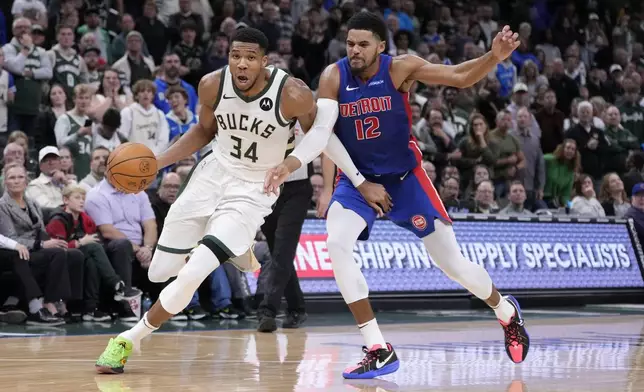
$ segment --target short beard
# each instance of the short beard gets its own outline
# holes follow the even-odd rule
[[[364,63],[366,64],[364,66],[359,68],[355,68],[351,67],[351,72],[353,76],[360,76],[363,72],[374,64],[375,64],[379,57],[378,53],[374,58],[369,64]],[[350,58],[349,61],[350,63]]]

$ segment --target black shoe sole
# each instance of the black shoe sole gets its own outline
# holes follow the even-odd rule
[[[277,326],[276,321],[274,318],[262,318],[259,323],[257,330],[258,332],[269,333],[273,332],[277,330]]]
[[[17,310],[11,310],[6,312],[0,312],[0,322],[11,324],[21,324],[27,319],[27,315],[23,311]]]

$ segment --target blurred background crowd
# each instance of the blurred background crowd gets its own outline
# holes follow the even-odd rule
[[[166,213],[199,156],[179,162],[164,172],[149,190],[134,196],[116,193],[103,179],[108,154],[126,140],[144,143],[158,154],[195,124],[198,111],[196,88],[201,77],[226,65],[230,35],[245,26],[260,28],[270,40],[268,62],[301,79],[315,90],[323,67],[345,56],[346,20],[362,9],[380,13],[388,25],[387,54],[413,54],[437,64],[458,64],[488,52],[494,35],[507,23],[520,34],[521,46],[475,87],[463,89],[414,83],[410,95],[413,133],[423,153],[423,166],[438,189],[449,212],[517,215],[566,214],[588,217],[633,217],[637,226],[644,228],[644,151],[644,100],[640,93],[644,75],[644,1],[561,0],[263,0],[17,0],[0,3],[0,160],[2,164],[0,217],[0,258],[30,258],[31,269],[2,261],[0,266],[19,278],[19,289],[8,289],[0,320],[16,321],[24,310],[29,324],[61,324],[80,314],[84,321],[106,321],[114,314],[126,321],[137,320],[129,301],[141,297],[154,301],[163,285],[149,281],[146,274]],[[241,272],[228,266],[215,271],[175,322],[212,316],[236,320],[252,314],[256,303]],[[312,189],[311,210],[324,189],[320,158],[316,159],[309,174]],[[258,259],[271,259],[260,245]]]

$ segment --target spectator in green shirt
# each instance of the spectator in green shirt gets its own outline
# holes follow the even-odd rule
[[[544,190],[544,199],[550,208],[554,208],[565,207],[571,199],[571,193],[573,186],[575,175],[580,172],[581,166],[581,158],[577,148],[577,144],[575,140],[571,139],[565,139],[562,144],[558,145],[553,153],[544,155],[546,170],[546,180]]]

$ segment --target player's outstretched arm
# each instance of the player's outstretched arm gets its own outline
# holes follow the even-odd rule
[[[204,76],[199,83],[198,91],[200,108],[199,113],[199,122],[191,127],[188,131],[165,151],[157,157],[157,161],[159,169],[169,166],[196,153],[213,140],[217,131],[217,126],[214,114],[214,109],[217,104],[219,85],[221,81],[221,71],[216,71]]]
[[[510,30],[509,26],[505,26],[502,31],[497,34],[493,41],[491,50],[481,57],[455,65],[433,64],[419,57],[411,55],[402,55],[395,58],[393,65],[393,76],[396,82],[400,85],[407,80],[416,80],[425,84],[434,84],[451,86],[459,88],[467,88],[477,83],[495,68],[498,63],[505,60],[519,45],[518,35]]]

